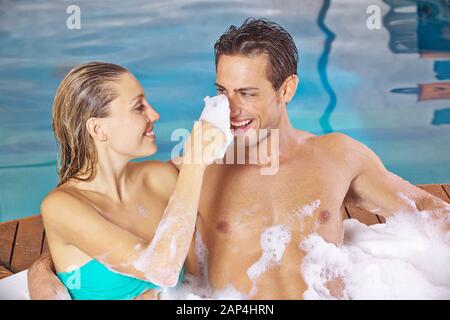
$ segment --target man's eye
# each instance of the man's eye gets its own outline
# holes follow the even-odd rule
[[[245,92],[240,93],[245,97],[252,97],[256,95],[254,94],[249,93]]]
[[[225,91],[225,90],[221,88],[217,88],[217,92],[220,93],[224,93]]]

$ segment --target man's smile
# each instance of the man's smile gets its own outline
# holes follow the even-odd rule
[[[251,126],[253,122],[253,119],[239,119],[235,120],[230,120],[231,126],[231,128],[230,128],[233,134],[237,133],[236,131],[240,130],[244,132],[246,132]]]

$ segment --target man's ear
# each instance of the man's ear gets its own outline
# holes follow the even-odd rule
[[[281,102],[286,103],[290,102],[296,92],[299,80],[297,76],[298,75],[289,75],[283,83],[280,89],[280,96]]]
[[[104,132],[100,119],[96,118],[89,118],[86,122],[86,127],[89,133],[92,137],[94,140],[103,142],[107,140],[107,136]]]

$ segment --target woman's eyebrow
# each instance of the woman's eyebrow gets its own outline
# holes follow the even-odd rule
[[[145,94],[141,93],[139,94],[130,101],[130,104],[133,104],[134,101],[138,99],[140,99],[144,97],[144,95]]]

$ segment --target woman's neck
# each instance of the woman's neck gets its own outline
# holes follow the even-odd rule
[[[130,159],[118,157],[117,154],[113,156],[99,151],[97,164],[95,166],[95,174],[94,178],[88,181],[81,181],[77,182],[76,187],[82,189],[102,193],[115,202],[125,202],[129,199],[128,190],[129,190],[128,186],[129,178],[127,170],[127,166]]]

